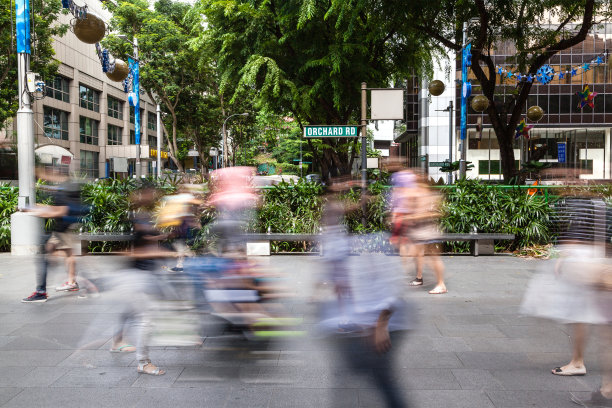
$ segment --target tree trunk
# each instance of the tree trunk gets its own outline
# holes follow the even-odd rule
[[[513,143],[514,133],[513,129],[508,129],[505,134],[501,133],[497,136],[500,152],[501,166],[504,182],[508,183],[517,173],[515,165],[515,157],[513,147]]]

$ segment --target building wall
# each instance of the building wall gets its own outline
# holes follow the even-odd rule
[[[69,103],[48,96],[34,103],[35,137],[38,145],[55,144],[69,149],[74,155],[74,161],[70,168],[76,170],[80,169],[82,150],[99,153],[97,164],[99,178],[106,176],[106,161],[112,157],[123,157],[135,160],[139,147],[130,143],[130,132],[135,129],[134,124],[130,123],[130,107],[121,82],[112,82],[103,72],[94,45],[83,43],[70,30],[62,37],[54,38],[54,46],[56,57],[61,63],[57,74],[69,80]],[[45,128],[44,107],[54,108],[68,113],[68,141],[45,136]],[[147,116],[150,112],[155,115],[155,106],[146,94],[141,93],[141,110],[144,109],[141,119],[141,144],[143,151],[148,152],[145,148],[148,143],[148,136],[156,137],[156,130],[147,129]],[[94,145],[80,142],[80,117],[90,118],[98,122],[98,143]],[[83,85],[100,92],[99,113],[79,106],[79,85]],[[108,99],[109,95],[122,102],[123,119],[112,118],[108,113]],[[107,146],[108,125],[113,125],[121,128],[121,146]],[[100,1],[94,0],[88,3],[89,10],[107,21],[111,18],[109,13],[103,10]],[[60,16],[60,22],[68,24],[74,17],[70,14]],[[143,174],[147,174],[148,164],[143,158],[141,165]],[[45,81],[53,78],[44,78]]]

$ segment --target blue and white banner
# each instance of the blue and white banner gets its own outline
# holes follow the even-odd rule
[[[17,52],[30,54],[30,21],[29,0],[15,0],[16,16],[16,26],[17,48]]]
[[[140,145],[141,128],[140,107],[140,100],[139,77],[139,62],[132,59],[133,58],[128,58],[128,61],[132,78],[132,91],[130,95],[130,104],[134,106],[135,112],[135,144]]]

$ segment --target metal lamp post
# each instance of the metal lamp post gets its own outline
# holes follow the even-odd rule
[[[139,56],[138,39],[134,37],[133,41],[129,40],[126,35],[121,34],[116,37],[133,45],[133,58],[134,62],[129,64],[134,76],[134,87],[133,91],[135,95],[134,107],[135,111],[135,142],[138,146],[136,160],[136,174],[137,178],[140,178],[142,173],[141,164],[141,153],[140,149],[141,129],[140,106],[139,68]],[[158,117],[158,126],[159,124],[159,115]],[[159,142],[159,135],[158,137],[158,144]],[[159,146],[158,148],[158,155],[159,153]],[[158,171],[158,177],[159,175],[159,169]]]
[[[223,163],[222,167],[224,168],[227,167],[227,160],[228,156],[227,151],[227,139],[226,124],[229,119],[235,116],[249,116],[249,113],[245,112],[246,113],[237,114],[233,114],[229,116],[224,120],[222,129],[223,137]]]

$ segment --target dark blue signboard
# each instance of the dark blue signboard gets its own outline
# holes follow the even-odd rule
[[[558,147],[558,162],[561,163],[565,163],[566,161],[566,142],[559,142],[557,143]]]

